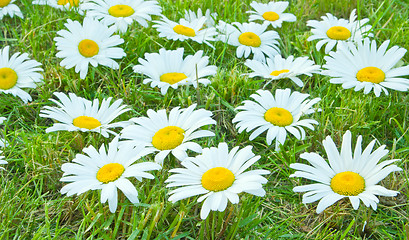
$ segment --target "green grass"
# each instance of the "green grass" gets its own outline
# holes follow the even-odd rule
[[[264,135],[249,142],[249,133],[238,133],[231,121],[235,115],[234,108],[265,84],[263,80],[249,78],[241,74],[249,72],[243,60],[235,58],[235,48],[220,42],[214,43],[215,49],[192,42],[176,42],[159,38],[156,30],[134,24],[128,32],[122,35],[126,42],[121,46],[128,55],[120,61],[120,70],[112,70],[102,66],[91,68],[86,79],[81,80],[72,68],[67,70],[60,66],[53,39],[68,18],[81,21],[82,17],[72,12],[64,12],[44,6],[34,6],[27,0],[17,2],[24,15],[24,19],[4,17],[0,24],[0,47],[10,45],[12,52],[26,52],[43,65],[45,82],[30,92],[34,100],[26,105],[11,95],[0,94],[0,116],[7,117],[4,128],[5,137],[11,144],[3,153],[9,163],[0,174],[0,239],[409,239],[409,184],[408,175],[409,133],[408,118],[409,96],[404,92],[390,91],[390,95],[376,98],[372,93],[367,95],[329,83],[329,78],[317,75],[303,78],[305,86],[301,89],[286,81],[276,81],[265,89],[288,88],[322,98],[319,106],[323,111],[312,115],[320,124],[315,131],[307,131],[307,138],[302,142],[290,137],[279,153],[266,144]],[[212,212],[204,222],[199,216],[201,205],[194,197],[173,204],[167,201],[169,190],[164,188],[164,182],[169,175],[168,170],[180,164],[169,156],[163,169],[155,173],[156,179],[135,183],[139,193],[140,204],[133,205],[120,193],[117,213],[110,213],[107,204],[101,205],[98,191],[88,192],[77,197],[67,197],[58,193],[63,185],[59,180],[62,176],[61,165],[70,161],[87,146],[99,146],[110,141],[96,134],[69,132],[45,133],[45,129],[52,124],[51,120],[39,117],[40,108],[53,103],[49,99],[55,91],[72,92],[87,99],[112,97],[123,100],[132,110],[120,116],[119,121],[145,115],[148,109],[169,109],[179,106],[183,108],[200,101],[198,106],[212,111],[218,126],[210,128],[217,134],[214,138],[200,141],[202,146],[216,146],[221,141],[227,141],[230,147],[252,145],[255,153],[262,156],[256,167],[270,170],[269,181],[264,187],[268,194],[262,198],[242,193],[238,206],[229,204],[224,213]],[[355,212],[348,201],[342,200],[320,214],[315,213],[316,203],[305,205],[301,204],[301,195],[292,191],[293,187],[308,182],[301,179],[288,179],[294,171],[288,165],[302,160],[298,156],[304,152],[325,153],[321,142],[329,134],[340,147],[342,136],[349,129],[353,134],[353,139],[362,134],[364,146],[376,137],[379,146],[385,143],[390,151],[387,159],[398,158],[402,159],[398,164],[404,171],[392,174],[382,181],[383,186],[401,192],[397,197],[381,197],[377,212],[362,206]],[[315,42],[306,42],[310,32],[305,21],[318,18],[328,12],[338,17],[347,18],[354,7],[361,18],[369,18],[378,44],[390,38],[392,44],[409,49],[409,5],[403,0],[334,1],[320,0],[291,1],[287,11],[297,15],[297,23],[285,23],[278,31],[281,37],[281,51],[284,56],[308,56],[318,64],[324,64],[324,53],[315,49]],[[202,48],[212,64],[218,66],[218,72],[212,79],[212,85],[199,87],[200,95],[191,86],[169,91],[165,97],[158,90],[142,83],[143,76],[133,73],[132,68],[145,53],[156,52],[163,47],[167,49],[185,48],[185,54],[192,54]],[[247,22],[250,0],[208,0],[204,1],[159,0],[163,13],[173,21],[182,17],[185,9],[209,8],[227,22]],[[405,54],[402,64],[408,65],[409,54]],[[151,155],[143,160],[154,160]]]

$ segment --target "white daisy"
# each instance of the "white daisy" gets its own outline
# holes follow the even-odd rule
[[[3,158],[5,157],[0,155],[0,164],[7,164],[8,162],[4,160],[1,159],[5,159]],[[0,154],[3,154],[2,153],[2,152],[0,149]],[[2,167],[0,167],[0,169],[5,169]]]
[[[305,134],[304,127],[314,130],[313,124],[318,125],[317,121],[310,119],[300,119],[305,116],[314,113],[313,105],[320,101],[320,98],[315,98],[310,100],[306,100],[310,95],[297,92],[293,92],[289,89],[277,89],[274,97],[270,91],[260,90],[250,96],[256,102],[249,100],[243,101],[244,105],[236,108],[236,110],[245,110],[236,114],[233,123],[237,123],[236,127],[240,134],[244,129],[248,132],[255,130],[250,136],[248,140],[252,140],[265,131],[267,131],[267,144],[270,145],[275,138],[276,140],[275,148],[278,152],[280,144],[284,145],[287,135],[287,131],[293,135],[298,139],[305,139]]]
[[[86,99],[79,97],[72,93],[68,95],[58,92],[53,93],[60,101],[49,99],[58,105],[58,107],[45,106],[41,111],[40,116],[53,119],[60,123],[54,123],[53,126],[46,129],[47,133],[55,131],[80,131],[85,132],[90,131],[99,133],[108,138],[108,132],[115,135],[117,134],[108,128],[124,127],[130,124],[127,122],[121,122],[111,123],[114,119],[123,113],[131,110],[124,105],[120,106],[123,100],[117,100],[110,105],[112,97],[102,100],[101,106],[98,99],[94,99],[92,102]]]
[[[9,59],[9,46],[7,46],[0,50],[0,91],[7,94],[11,94],[20,98],[26,103],[32,100],[31,96],[20,88],[36,88],[36,83],[43,81],[43,76],[38,72],[43,70],[37,66],[41,66],[41,64],[34,60],[30,60],[27,53],[20,54],[19,52],[15,53]]]
[[[157,1],[131,0],[92,0],[92,1],[85,3],[81,5],[81,9],[85,10],[87,11],[86,15],[95,18],[99,20],[104,24],[108,26],[115,25],[116,30],[123,33],[127,31],[128,25],[132,24],[135,21],[142,25],[144,27],[148,27],[147,21],[151,21],[151,15],[160,15],[162,10]]]
[[[197,130],[204,126],[217,123],[211,118],[212,114],[210,111],[203,109],[194,110],[197,104],[194,104],[185,109],[173,108],[170,112],[168,117],[165,108],[156,112],[150,109],[147,112],[148,117],[133,118],[129,121],[136,123],[125,128],[121,131],[121,138],[128,139],[128,143],[132,145],[143,145],[151,152],[158,152],[155,156],[155,162],[162,164],[165,157],[171,152],[178,160],[184,160],[187,156],[186,151],[189,149],[198,153],[202,153],[202,147],[191,140],[204,137],[211,137],[216,134],[208,130]]]
[[[267,58],[265,63],[255,60],[246,60],[245,65],[250,68],[253,72],[249,74],[249,77],[260,77],[270,79],[266,84],[267,86],[271,81],[276,80],[288,78],[292,80],[295,84],[301,87],[304,85],[298,76],[301,75],[305,75],[312,76],[313,73],[320,73],[320,65],[314,65],[313,61],[308,59],[308,57],[303,57],[295,58],[295,60],[293,56],[290,56],[286,59],[280,56],[281,55],[277,55],[272,58]]]
[[[272,27],[276,28],[280,28],[283,22],[296,22],[296,16],[292,14],[288,13],[284,13],[290,2],[278,1],[280,2],[259,3],[254,1],[249,5],[256,11],[247,11],[247,13],[250,13],[249,21],[253,21],[260,20],[264,21],[265,23],[269,23]]]
[[[406,53],[406,49],[395,46],[386,51],[389,44],[389,40],[385,41],[377,50],[377,44],[373,39],[372,43],[367,37],[363,42],[360,42],[356,45],[352,43],[345,44],[341,44],[336,52],[331,52],[330,55],[325,57],[326,63],[323,67],[327,69],[321,73],[333,77],[329,82],[336,84],[342,84],[342,87],[346,89],[352,88],[356,91],[363,89],[366,95],[373,89],[376,96],[379,97],[382,91],[388,96],[387,88],[393,89],[399,91],[407,91],[409,87],[409,79],[401,77],[409,74],[409,66],[395,67],[404,55]]]
[[[8,143],[5,139],[0,137],[0,147],[5,147],[9,144]],[[0,124],[2,124],[6,118],[4,117],[0,117]]]
[[[221,33],[218,40],[225,42],[230,45],[237,47],[236,56],[239,58],[243,57],[247,59],[252,52],[254,54],[253,59],[264,62],[265,60],[265,56],[273,56],[279,54],[280,52],[278,45],[279,36],[277,32],[272,30],[266,31],[269,23],[259,24],[253,22],[249,23],[241,23],[235,22],[231,24],[228,24],[220,20],[217,28]]]
[[[109,209],[112,213],[116,211],[118,201],[117,190],[119,188],[132,203],[138,203],[138,193],[134,185],[126,178],[135,177],[138,181],[142,181],[142,178],[154,179],[154,176],[146,171],[157,170],[161,169],[161,166],[152,162],[147,162],[132,164],[137,160],[143,156],[143,147],[139,147],[125,146],[118,149],[118,138],[116,138],[109,144],[107,152],[104,145],[98,150],[91,146],[82,150],[88,155],[81,154],[77,154],[72,163],[66,163],[61,166],[64,173],[61,182],[70,182],[61,189],[61,193],[70,196],[75,194],[79,195],[89,190],[97,190],[101,189],[101,203],[105,203],[108,199]]]
[[[196,14],[193,10],[185,10],[185,12],[184,19],[189,22],[190,22],[194,21],[203,17],[203,16],[206,17],[206,20],[203,26],[203,28],[210,27],[214,27],[215,25],[215,20],[217,17],[217,13],[211,13],[209,8],[206,10],[205,15],[203,15],[202,10],[199,8]]]
[[[79,8],[80,6],[84,1],[82,0],[33,0],[32,3],[32,4],[39,5],[44,5],[64,11],[71,10],[78,11],[79,14],[83,15],[84,12]]]
[[[14,0],[1,0],[0,3],[0,20],[2,20],[4,16],[9,15],[10,17],[14,17],[14,15],[15,15],[21,18],[25,18],[24,17],[21,11],[17,5],[13,4],[16,1]]]
[[[55,37],[56,44],[58,52],[56,56],[63,59],[60,64],[67,69],[69,69],[75,66],[75,72],[80,72],[80,78],[84,79],[86,77],[88,70],[88,65],[90,64],[95,67],[99,64],[115,69],[119,69],[119,65],[112,59],[120,59],[126,55],[122,48],[114,47],[124,42],[118,35],[113,35],[115,31],[115,27],[108,27],[96,20],[86,17],[82,26],[78,21],[66,20],[68,21],[65,25],[68,30],[61,30],[56,33],[61,37]]]
[[[321,39],[316,46],[318,51],[323,45],[327,44],[325,48],[325,53],[329,53],[338,43],[347,41],[350,42],[358,42],[362,41],[363,35],[372,36],[374,35],[368,32],[371,28],[371,26],[365,24],[370,20],[366,18],[355,22],[357,16],[355,15],[356,11],[355,8],[351,13],[349,20],[342,19],[338,19],[329,13],[327,13],[327,16],[322,16],[322,21],[312,20],[307,21],[307,26],[314,28],[310,31],[314,34],[308,38],[307,41],[312,41],[317,39]]]
[[[207,20],[206,16],[202,16],[201,18],[196,18],[191,21],[184,19],[183,18],[179,20],[179,23],[172,21],[162,15],[162,21],[153,21],[158,24],[153,25],[153,27],[156,28],[159,33],[159,37],[164,37],[168,39],[175,40],[184,41],[190,39],[199,43],[204,43],[208,45],[213,48],[209,41],[215,41],[215,37],[217,34],[216,28],[208,26],[205,29],[204,26]]]
[[[339,153],[332,139],[328,136],[323,142],[324,147],[328,157],[329,165],[318,153],[304,153],[299,156],[307,161],[314,166],[300,163],[291,164],[290,167],[297,171],[289,177],[301,177],[319,182],[302,186],[298,186],[293,189],[296,192],[308,192],[303,195],[303,203],[311,203],[320,200],[317,207],[316,212],[319,213],[342,198],[348,197],[354,209],[358,209],[361,200],[367,207],[371,206],[375,211],[380,200],[374,195],[387,196],[396,196],[398,192],[387,189],[377,184],[388,175],[392,172],[403,170],[400,168],[391,164],[399,159],[388,160],[378,164],[378,163],[388,152],[383,145],[373,152],[372,151],[376,141],[374,140],[362,151],[361,147],[362,137],[358,137],[353,155],[351,148],[351,132],[347,131],[343,137],[341,152]]]
[[[151,83],[151,87],[159,87],[163,95],[167,93],[169,87],[176,88],[181,85],[193,85],[196,89],[199,82],[206,86],[211,82],[206,76],[216,75],[217,67],[213,65],[209,66],[209,57],[203,55],[203,50],[197,51],[195,55],[188,55],[183,59],[184,48],[180,48],[176,50],[166,50],[163,48],[157,53],[145,53],[145,59],[139,58],[140,65],[133,66],[133,70],[138,73],[141,73],[149,77],[142,82],[145,84]]]
[[[194,196],[199,195],[198,202],[202,202],[204,200],[200,214],[201,219],[206,219],[210,211],[224,211],[229,200],[233,205],[239,202],[239,193],[246,192],[261,197],[265,195],[265,191],[261,185],[267,183],[267,179],[261,175],[269,174],[269,171],[260,169],[247,171],[244,171],[259,160],[261,156],[256,156],[252,151],[252,147],[248,146],[240,150],[238,147],[233,148],[230,152],[226,143],[222,142],[216,147],[204,148],[202,154],[195,157],[190,157],[180,163],[186,168],[178,168],[168,171],[175,173],[168,178],[165,182],[170,183],[165,187],[180,187],[170,192],[169,201],[176,202],[180,200]]]

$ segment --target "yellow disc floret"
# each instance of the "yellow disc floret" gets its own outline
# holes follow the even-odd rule
[[[184,73],[172,72],[170,73],[166,73],[160,76],[160,81],[168,83],[172,85],[185,79],[188,78]]]
[[[70,5],[70,7],[78,7],[79,5],[79,0],[58,0],[57,3],[58,5],[62,5],[63,6],[69,3]]]
[[[276,126],[283,127],[290,125],[293,123],[293,117],[291,113],[287,110],[283,108],[273,107],[266,111],[265,115],[264,116],[265,120],[271,123]]]
[[[275,76],[277,76],[281,74],[282,73],[286,73],[290,71],[288,69],[284,69],[282,70],[276,70],[271,72],[270,75]]]
[[[169,126],[161,129],[156,132],[152,139],[152,144],[156,149],[163,150],[168,150],[173,149],[180,145],[183,141],[184,137],[184,132],[185,132],[182,128],[175,126]]]
[[[330,188],[336,193],[346,196],[356,196],[361,193],[365,190],[365,181],[363,177],[358,174],[354,172],[349,171],[345,171],[337,174],[331,179]]]
[[[245,32],[240,35],[238,40],[239,40],[240,43],[247,46],[255,47],[259,47],[261,44],[261,40],[259,36],[252,32]]]
[[[192,28],[181,25],[177,25],[172,29],[178,34],[179,34],[190,37],[195,37],[196,35],[195,31]]]
[[[99,46],[98,45],[95,41],[89,39],[85,39],[81,41],[78,46],[78,49],[81,55],[85,57],[92,57],[98,54],[99,50]]]
[[[118,179],[123,173],[125,169],[122,164],[118,163],[110,163],[105,165],[98,170],[96,178],[101,182],[106,184],[110,182],[112,182]]]
[[[73,120],[73,125],[80,128],[85,128],[89,130],[95,129],[96,128],[100,126],[102,126],[101,125],[100,121],[92,117],[84,116],[79,116]]]
[[[115,17],[128,17],[134,14],[135,12],[135,10],[131,7],[127,5],[117,4],[119,5],[115,5],[109,8],[108,11],[109,14]]]
[[[6,6],[12,1],[10,0],[0,0],[0,6],[1,8]]]
[[[335,26],[328,29],[326,33],[329,38],[336,40],[346,40],[350,38],[351,37],[351,33],[347,28],[340,26]]]
[[[358,72],[356,75],[357,80],[362,82],[366,82],[379,83],[384,81],[385,79],[385,73],[380,69],[376,67],[365,67],[358,71]]]
[[[13,69],[6,67],[2,68],[0,68],[0,89],[5,90],[6,90],[10,89],[16,85],[18,77],[16,72]]]
[[[201,180],[202,187],[210,191],[219,192],[217,191],[222,191],[228,188],[233,184],[235,180],[235,176],[234,175],[229,169],[222,167],[216,167],[208,170],[203,174]]]
[[[263,14],[262,15],[263,18],[268,21],[275,21],[279,19],[279,15],[275,12],[271,11],[268,11]]]

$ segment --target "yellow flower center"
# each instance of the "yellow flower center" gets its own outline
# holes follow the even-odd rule
[[[279,15],[276,13],[272,11],[269,11],[265,12],[262,16],[265,20],[270,21],[275,21],[279,19]]]
[[[6,67],[2,68],[0,68],[0,89],[5,90],[7,90],[15,86],[17,82],[18,77],[16,72],[13,69]]]
[[[216,167],[210,169],[203,174],[201,179],[201,183],[204,188],[210,191],[219,192],[217,191],[222,191],[228,188],[233,184],[235,180],[235,176],[234,175],[229,169],[222,167]]]
[[[264,116],[265,120],[271,123],[276,126],[283,127],[287,126],[292,124],[293,120],[293,117],[291,113],[287,110],[283,108],[273,107],[266,111],[266,112]]]
[[[346,196],[356,196],[361,193],[365,190],[365,181],[363,177],[362,177],[358,174],[354,172],[349,171],[345,171],[337,174],[331,179],[330,188],[336,193]]]
[[[356,75],[357,80],[363,82],[368,82],[377,83],[377,84],[384,81],[385,79],[385,73],[380,69],[376,67],[365,67],[358,71],[358,72]]]
[[[351,33],[347,28],[340,26],[333,26],[335,27],[331,27],[326,33],[329,38],[336,40],[346,40],[350,38],[351,37]]]
[[[281,74],[282,73],[286,73],[290,71],[288,69],[284,69],[282,70],[276,70],[271,72],[270,75],[275,76],[277,76]]]
[[[116,163],[110,163],[105,165],[98,170],[96,178],[101,182],[106,184],[110,182],[112,182],[118,179],[123,173],[125,169],[122,164]]]
[[[12,1],[10,0],[0,0],[0,6],[1,8],[6,6]]]
[[[81,55],[85,57],[92,57],[98,54],[99,50],[99,46],[98,45],[95,41],[89,39],[85,39],[81,41],[78,46],[78,49]]]
[[[190,37],[195,37],[196,35],[195,31],[192,28],[181,25],[177,25],[172,29],[178,34],[179,34]]]
[[[245,32],[240,35],[238,40],[239,40],[240,43],[247,46],[258,47],[261,45],[261,41],[259,36],[252,32]]]
[[[100,126],[102,126],[101,125],[100,121],[92,117],[84,116],[79,116],[73,120],[73,125],[80,128],[85,128],[89,130],[95,129],[96,128]]]
[[[180,145],[183,141],[184,137],[184,132],[185,132],[182,128],[175,126],[168,126],[157,131],[153,137],[152,140],[152,144],[156,149],[163,150],[168,150],[173,149]]]
[[[160,76],[160,81],[165,82],[171,84],[171,85],[176,83],[187,78],[187,76],[183,73],[172,72],[170,73],[166,73]]]
[[[65,4],[69,3],[71,7],[78,7],[79,5],[79,0],[58,0],[57,3],[59,5],[67,5]]]
[[[109,14],[115,17],[128,17],[135,13],[135,10],[131,7],[127,5],[117,4],[119,5],[115,5],[109,8],[108,11]]]

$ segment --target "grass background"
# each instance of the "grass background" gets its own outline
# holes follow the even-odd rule
[[[395,91],[377,98],[372,94],[364,95],[362,91],[345,90],[339,85],[330,84],[327,77],[317,75],[303,78],[305,85],[302,89],[289,81],[281,80],[269,85],[265,89],[288,88],[322,98],[318,105],[323,111],[312,116],[321,123],[315,131],[307,131],[307,139],[299,142],[291,136],[278,154],[265,144],[265,134],[250,142],[247,133],[238,133],[231,122],[235,115],[234,108],[265,84],[262,79],[250,79],[241,74],[249,71],[241,59],[235,58],[235,48],[220,42],[214,42],[215,49],[192,42],[175,42],[159,38],[156,30],[135,24],[121,37],[126,40],[122,46],[127,54],[120,62],[120,70],[114,70],[101,66],[90,69],[86,79],[80,79],[73,69],[67,70],[60,66],[53,39],[68,19],[83,21],[83,17],[73,12],[63,12],[50,7],[33,5],[27,0],[16,1],[24,15],[24,19],[4,17],[0,24],[0,47],[11,46],[11,52],[28,52],[31,58],[41,62],[44,70],[44,83],[29,92],[34,100],[27,104],[12,95],[0,94],[0,116],[5,116],[4,136],[10,143],[3,153],[9,163],[0,174],[0,239],[380,239],[409,239],[408,168],[409,139],[408,112],[408,94]],[[212,128],[216,137],[200,141],[202,146],[217,146],[218,142],[227,141],[230,147],[252,145],[255,153],[262,156],[256,167],[270,170],[269,181],[265,186],[267,194],[263,199],[242,193],[238,206],[229,204],[225,212],[212,212],[205,221],[199,219],[200,206],[193,197],[174,204],[167,202],[168,192],[163,183],[168,176],[168,170],[179,165],[176,159],[168,157],[162,170],[154,173],[156,179],[136,184],[141,204],[133,205],[120,193],[118,211],[111,215],[107,204],[101,205],[98,191],[88,192],[77,197],[62,196],[59,191],[63,185],[59,180],[62,176],[61,165],[72,160],[85,147],[91,145],[98,147],[111,141],[93,133],[61,132],[45,134],[45,130],[53,121],[38,116],[42,106],[53,104],[49,100],[55,91],[72,92],[87,99],[112,97],[123,100],[133,110],[120,116],[119,120],[142,116],[150,109],[170,109],[177,106],[186,107],[198,101],[201,107],[212,111],[218,125]],[[305,151],[325,154],[321,142],[329,134],[339,146],[346,130],[351,130],[354,139],[363,134],[363,147],[376,137],[379,146],[385,143],[390,151],[387,159],[398,158],[403,159],[398,164],[405,171],[392,174],[382,181],[383,186],[401,192],[396,198],[381,197],[377,212],[362,206],[355,212],[348,201],[342,200],[319,215],[315,213],[316,203],[305,205],[301,204],[301,195],[292,191],[293,187],[308,182],[301,179],[288,179],[293,172],[288,165],[302,160],[298,156]],[[390,46],[396,45],[409,49],[409,10],[409,4],[402,0],[370,0],[366,1],[346,0],[292,0],[287,11],[297,15],[297,22],[283,24],[283,28],[277,30],[281,37],[280,47],[283,56],[308,56],[318,64],[323,65],[324,51],[316,51],[315,42],[306,42],[311,30],[306,25],[307,20],[318,19],[327,13],[348,19],[351,11],[356,7],[359,18],[369,18],[378,44],[390,38]],[[212,84],[206,87],[200,86],[198,95],[193,87],[172,88],[165,97],[158,90],[142,84],[143,76],[133,73],[132,68],[145,53],[156,52],[163,47],[167,49],[185,48],[185,54],[193,54],[201,48],[210,59],[212,65],[218,65],[218,72],[212,79]],[[164,15],[173,21],[183,17],[184,10],[210,9],[226,22],[247,22],[250,0],[187,0],[159,0]],[[405,54],[402,64],[408,64],[409,54]],[[151,155],[144,160],[153,160]]]

